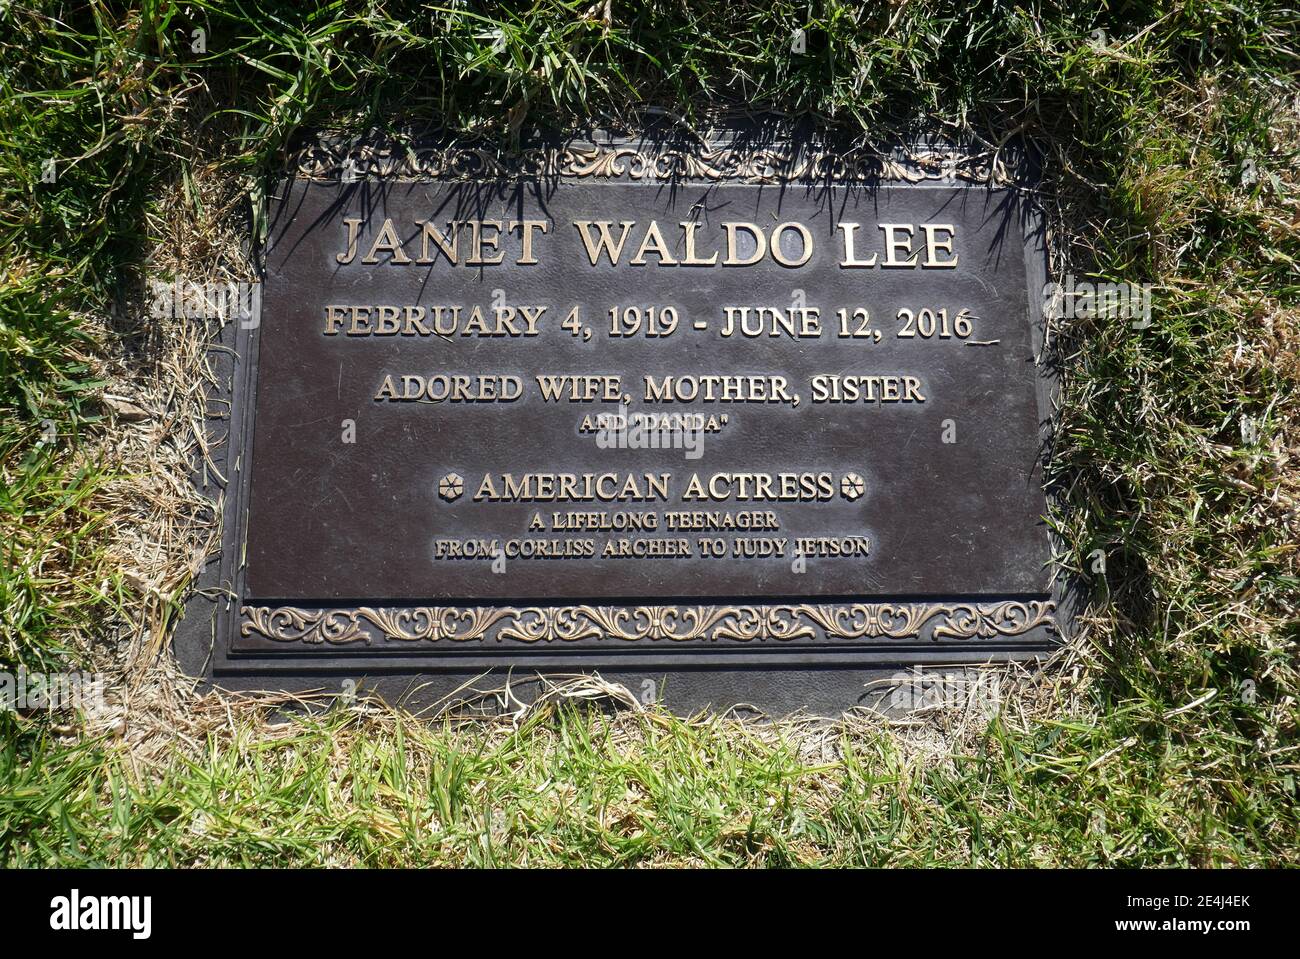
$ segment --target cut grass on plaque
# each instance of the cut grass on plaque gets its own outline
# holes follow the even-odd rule
[[[649,3],[153,2],[11,3],[0,7],[0,653],[5,670],[87,667],[110,678],[110,708],[101,716],[0,712],[0,862],[18,865],[310,864],[1297,865],[1297,668],[1300,519],[1300,212],[1299,15],[1284,2],[1105,3]],[[558,698],[513,720],[427,722],[363,703],[284,721],[276,703],[197,696],[156,648],[209,538],[211,517],[182,488],[201,365],[192,328],[150,316],[143,303],[150,278],[249,275],[240,244],[290,140],[302,129],[387,130],[436,119],[511,146],[530,125],[631,121],[644,105],[697,124],[710,102],[811,114],[876,143],[924,125],[996,144],[1019,134],[1043,149],[1055,271],[1154,285],[1151,327],[1095,317],[1054,329],[1066,362],[1055,471],[1065,503],[1052,520],[1067,547],[1060,559],[1095,589],[1085,635],[1042,676],[1003,675],[1003,709],[993,717],[933,710],[902,726],[869,717],[762,725],[727,717],[673,718],[656,709],[605,711]]]

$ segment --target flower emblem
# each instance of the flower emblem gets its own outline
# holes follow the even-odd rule
[[[439,495],[448,502],[453,501],[460,497],[464,491],[464,480],[459,474],[452,472],[443,477],[439,482],[438,487]]]

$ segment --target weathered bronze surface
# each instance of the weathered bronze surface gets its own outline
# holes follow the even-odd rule
[[[685,149],[613,140],[530,150],[509,159],[476,150],[309,153],[272,203],[261,316],[235,345],[244,369],[235,378],[227,553],[228,608],[218,621],[217,673],[374,669],[422,675],[481,666],[598,669],[633,650],[648,677],[719,666],[727,650],[743,652],[746,666],[782,670],[1029,654],[1046,647],[1056,629],[1042,473],[1050,384],[1039,361],[1043,246],[1025,185],[958,151],[890,155],[737,145]],[[734,701],[761,699],[741,683]]]

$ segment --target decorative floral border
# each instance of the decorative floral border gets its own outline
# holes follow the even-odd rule
[[[1055,628],[1053,601],[1008,601],[987,604],[967,603],[732,606],[403,607],[320,608],[242,606],[240,636],[255,636],[278,642],[317,645],[371,644],[378,640],[410,642],[519,642],[528,644],[587,640],[654,641],[788,641],[823,637],[841,640],[884,639],[967,639],[1022,635],[1040,626]]]
[[[912,151],[887,153],[868,148],[841,150],[815,145],[800,150],[790,147],[757,148],[740,144],[685,148],[649,142],[610,144],[569,144],[558,147],[533,147],[508,155],[482,146],[434,145],[418,140],[409,144],[324,137],[295,153],[289,166],[294,175],[305,179],[349,182],[369,177],[454,181],[560,177],[580,179],[648,181],[703,180],[758,184],[959,181],[1013,185],[1018,179],[996,151],[974,153],[952,148],[924,147]]]

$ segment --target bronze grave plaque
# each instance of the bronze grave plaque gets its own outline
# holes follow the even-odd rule
[[[911,663],[966,663],[1041,653],[1057,632],[1043,476],[1052,380],[1042,357],[1043,238],[1026,181],[979,155],[920,145],[894,153],[748,142],[739,134],[704,145],[609,137],[535,145],[511,155],[445,142],[419,148],[316,147],[270,201],[261,312],[234,333],[226,526],[211,669],[218,677],[322,683],[385,677],[448,691],[476,674],[599,673],[642,682],[673,703],[849,706],[872,674]]]

